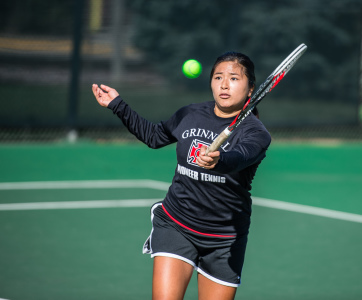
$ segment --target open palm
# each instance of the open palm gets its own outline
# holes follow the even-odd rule
[[[102,84],[100,87],[96,84],[93,84],[92,86],[92,90],[95,97],[100,105],[104,107],[107,107],[110,102],[119,95],[117,91],[114,89]]]

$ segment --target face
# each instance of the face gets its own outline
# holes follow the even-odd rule
[[[253,89],[249,87],[248,79],[244,72],[244,68],[238,63],[234,61],[226,61],[218,64],[215,69],[211,82],[211,87],[214,99],[215,99],[215,111],[216,115],[224,117],[229,117],[237,114],[241,110],[246,99],[251,96]]]

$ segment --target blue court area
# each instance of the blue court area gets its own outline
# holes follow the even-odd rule
[[[149,210],[151,204],[163,198],[171,181],[176,163],[174,146],[154,151],[140,144],[112,144],[80,143],[78,144],[4,145],[0,147],[0,247],[0,298],[10,300],[135,299],[151,299],[152,259],[142,253],[142,246],[151,229]],[[362,298],[361,280],[362,276],[362,162],[359,158],[362,151],[362,144],[293,144],[273,143],[255,178],[252,192],[254,199],[252,222],[242,280],[236,299],[267,299],[356,300]],[[184,299],[197,299],[197,281],[194,275]]]

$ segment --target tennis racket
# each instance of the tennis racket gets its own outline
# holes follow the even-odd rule
[[[233,121],[213,142],[206,150],[206,155],[210,152],[216,151],[227,139],[231,134],[240,124],[252,111],[261,100],[281,81],[307,49],[307,47],[305,44],[301,44],[278,66],[260,86],[254,94],[246,102],[242,110],[236,117]]]

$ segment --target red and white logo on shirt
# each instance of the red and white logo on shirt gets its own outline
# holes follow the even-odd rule
[[[198,139],[194,139],[191,144],[190,147],[187,158],[187,162],[192,165],[198,166],[196,162],[196,160],[199,154],[199,152],[202,146],[210,146],[210,144],[199,140]]]

